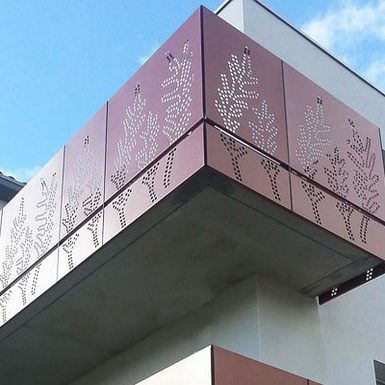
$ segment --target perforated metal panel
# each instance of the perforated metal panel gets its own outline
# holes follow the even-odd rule
[[[291,165],[294,169],[321,184],[326,188],[360,207],[369,213],[385,220],[385,195],[384,172],[379,132],[378,128],[286,64],[284,68],[290,155]]]
[[[349,241],[379,257],[385,260],[385,227],[380,223],[368,215],[363,211],[357,209],[348,203],[333,196],[326,191],[322,190],[317,187],[309,180],[300,178],[293,174],[291,178],[293,205],[293,211],[298,214]]]
[[[200,24],[200,13],[198,9],[171,37],[111,99],[109,103],[107,151],[106,194],[106,200],[122,188],[137,174],[203,117],[202,100]]]
[[[284,100],[282,68],[280,60],[242,33],[209,11],[205,10],[203,22],[204,31],[205,85],[205,98],[208,118],[223,128],[240,137],[253,146],[277,158],[283,162],[288,164],[288,156]]]
[[[59,249],[58,279],[60,279],[67,274],[82,262],[89,257],[98,249],[102,246],[103,218],[103,210],[100,210],[92,216],[87,222],[62,243]]]
[[[36,261],[59,243],[59,232],[61,197],[63,158],[62,149],[7,205],[3,210],[2,227],[0,239],[0,288],[5,288]]]
[[[262,155],[240,141],[220,130],[206,124],[207,130],[207,155],[208,165],[237,181],[258,193],[289,209],[291,208],[290,195],[290,191],[289,172],[282,167],[277,162]]]
[[[199,127],[174,147],[169,149],[165,156],[146,170],[134,183],[130,185],[109,204],[105,208],[105,216],[103,242],[106,243],[124,228],[126,227],[172,191],[197,171],[204,166],[204,158],[203,127]]]
[[[61,238],[67,235],[96,210],[101,207],[104,201],[104,179],[105,157],[106,119],[106,106],[103,106],[91,119],[76,135],[66,146],[66,152],[64,168],[63,194],[63,198],[61,220]]]
[[[57,249],[48,255],[39,263],[12,285],[5,293],[0,296],[0,309],[1,313],[0,322],[0,326],[12,318],[52,286],[56,283],[57,279],[58,250]]]

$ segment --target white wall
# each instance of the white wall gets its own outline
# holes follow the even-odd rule
[[[385,363],[385,335],[384,331],[385,319],[385,277],[380,277],[320,307],[320,314],[322,333],[325,345],[327,361],[327,385],[338,385],[346,383],[353,385],[369,384],[374,385],[374,376],[373,359]]]
[[[214,344],[306,377],[319,381],[325,379],[325,366],[316,301],[289,288],[262,277],[251,277],[228,290],[212,302],[194,311],[172,324],[156,332],[134,346],[72,383],[72,385],[131,385],[210,344]]]

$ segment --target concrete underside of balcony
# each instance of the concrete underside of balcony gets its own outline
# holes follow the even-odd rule
[[[8,384],[51,385],[67,383],[141,340],[153,332],[208,302],[233,285],[257,273],[266,275],[297,289],[305,294],[314,296],[364,271],[378,261],[362,250],[250,191],[211,169],[201,170],[118,235],[0,329],[0,383]]]

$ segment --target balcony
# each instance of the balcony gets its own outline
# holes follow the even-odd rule
[[[0,362],[0,382],[18,384],[56,384],[67,383],[141,340],[150,333],[210,301],[229,287],[257,273],[267,275],[313,297],[325,292],[381,263],[385,257],[385,186],[379,130],[369,122],[209,11],[201,7],[179,29],[4,209],[0,233],[1,293],[0,354],[8,359]]]

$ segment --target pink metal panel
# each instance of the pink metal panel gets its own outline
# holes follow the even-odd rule
[[[40,262],[5,291],[0,297],[0,327],[17,314],[56,283],[57,277],[58,249],[55,249]]]
[[[205,86],[206,114],[209,119],[239,137],[283,162],[288,163],[287,137],[285,116],[282,66],[280,60],[248,37],[209,11],[205,9],[203,21],[204,32]]]
[[[179,143],[168,151],[163,158],[158,161],[149,168],[134,182],[130,185],[109,204],[105,208],[105,215],[103,235],[103,243],[107,242],[117,234],[124,228],[134,221],[197,171],[204,166],[203,129],[201,125]]]
[[[15,279],[52,248],[58,244],[59,236],[63,159],[63,150],[61,150],[3,209],[2,228],[0,239],[0,289],[5,288]]]
[[[272,385],[307,385],[308,383],[307,379],[303,378],[282,370],[254,360],[226,350],[217,347],[213,347],[213,378],[214,380],[213,385]]]
[[[103,204],[104,198],[105,136],[106,138],[106,106],[103,106],[75,136],[66,146],[66,151],[64,167],[63,192],[63,198],[61,220],[61,239],[68,234],[97,209]]]
[[[108,123],[106,181],[106,200],[124,186],[135,176],[203,117],[201,74],[200,12],[198,9],[172,36],[111,99],[108,105]]]
[[[99,210],[96,214],[91,217],[87,222],[62,243],[59,249],[58,276],[59,280],[86,259],[91,256],[94,252],[102,246],[103,216],[103,210]]]
[[[374,219],[366,215],[364,211],[359,211],[353,206],[316,187],[310,180],[301,178],[296,175],[292,174],[291,179],[293,206],[293,211],[333,233],[362,248],[380,258],[385,259],[385,227]]]
[[[206,124],[207,130],[207,161],[208,165],[260,194],[289,209],[291,209],[289,173],[281,166],[276,162],[262,155],[248,146],[222,131]]]
[[[378,128],[318,86],[285,64],[284,69],[290,157],[291,166],[296,170],[321,184],[326,188],[357,205],[366,211],[380,218],[385,220],[385,196],[384,173],[380,140]]]

